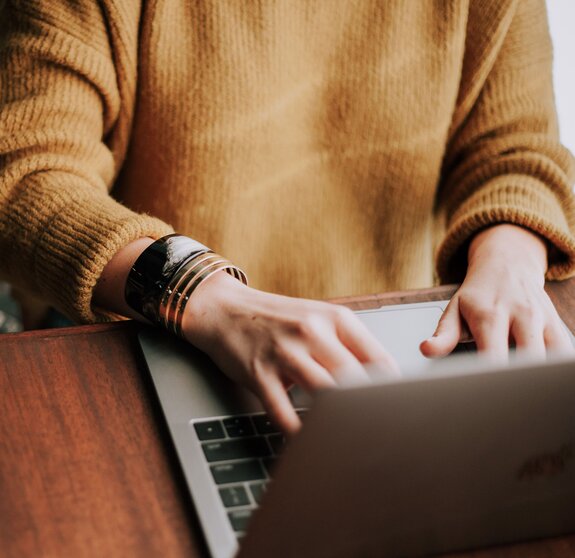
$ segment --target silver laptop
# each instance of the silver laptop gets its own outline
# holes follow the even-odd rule
[[[419,354],[418,343],[432,334],[448,301],[386,307],[357,313],[364,323],[397,359],[406,375],[401,381],[378,381],[367,387],[345,388],[322,393],[312,403],[297,390],[291,398],[304,419],[303,431],[287,445],[281,433],[271,424],[257,399],[222,375],[205,356],[184,343],[151,329],[140,333],[141,343],[212,557],[229,558],[240,550],[240,557],[261,556],[417,556],[575,531],[575,359],[558,357],[543,364],[519,360],[502,369],[485,362],[454,357],[433,365]]]

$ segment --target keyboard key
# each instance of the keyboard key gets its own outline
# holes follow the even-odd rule
[[[285,437],[281,434],[277,434],[268,436],[268,441],[274,453],[274,454],[278,455],[282,450],[285,444]]]
[[[224,438],[226,437],[221,422],[218,420],[212,421],[198,422],[194,423],[194,428],[196,432],[197,436],[201,441],[208,440]]]
[[[450,352],[451,355],[461,353],[473,352],[477,352],[477,347],[475,343],[473,342],[466,342],[464,343],[459,343],[451,353]]]
[[[231,437],[239,437],[254,436],[254,430],[251,421],[249,417],[233,417],[222,420],[227,433]]]
[[[246,489],[243,486],[239,485],[238,486],[234,486],[222,488],[219,489],[219,493],[223,503],[225,507],[231,507],[249,505],[250,503]]]
[[[247,530],[248,523],[252,515],[252,510],[238,510],[227,513],[231,524],[234,531],[238,532],[242,532]]]
[[[267,486],[267,482],[256,482],[258,483],[253,483],[249,485],[250,491],[255,502],[259,505],[264,494]]]
[[[257,480],[265,480],[265,474],[258,460],[245,461],[232,463],[220,464],[211,466],[211,471],[216,484],[221,484],[234,483]]]
[[[210,442],[202,444],[203,451],[208,462],[227,461],[227,460],[251,458],[264,457],[271,455],[271,452],[267,443],[263,437],[248,438]]]
[[[256,430],[259,434],[268,434],[279,433],[280,431],[271,421],[267,415],[261,414],[263,415],[256,415],[251,418],[255,426]]]
[[[273,476],[273,470],[277,462],[277,459],[273,458],[266,458],[262,460],[262,461],[267,472],[269,476]]]

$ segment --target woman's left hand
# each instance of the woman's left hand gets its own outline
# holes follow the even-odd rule
[[[479,350],[494,356],[507,358],[510,340],[518,349],[545,356],[546,350],[563,351],[575,351],[552,302],[544,289],[545,275],[547,267],[547,249],[543,240],[526,229],[509,224],[500,224],[484,230],[475,236],[469,247],[467,274],[461,286],[451,300],[443,315],[433,336],[421,344],[421,352],[428,357],[445,356],[453,350],[458,343],[470,333]]]

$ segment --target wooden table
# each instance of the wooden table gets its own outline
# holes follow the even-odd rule
[[[193,507],[187,493],[175,454],[137,344],[135,323],[126,322],[110,324],[2,335],[0,342],[0,557],[149,557],[207,556]],[[575,557],[575,535],[560,538],[456,555],[460,557]],[[380,305],[448,298],[454,288],[444,287],[423,291],[398,293],[341,300],[357,310]],[[566,323],[575,331],[575,280],[547,287]]]

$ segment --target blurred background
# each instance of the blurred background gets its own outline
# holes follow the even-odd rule
[[[575,20],[575,0],[547,0],[550,27],[554,48],[554,81],[556,99],[562,142],[575,154],[575,36],[574,30]]]
[[[575,154],[575,51],[575,0],[547,0],[550,30],[554,46],[554,79],[556,99],[562,142]],[[10,295],[9,285],[0,282],[0,333],[21,331],[22,327],[22,314],[18,304]],[[50,319],[50,325],[66,325],[65,321],[58,322],[58,317]]]
[[[5,283],[0,283],[0,333],[15,332],[20,331],[22,327],[21,322],[21,313],[19,307],[16,302],[10,295],[9,285]]]

